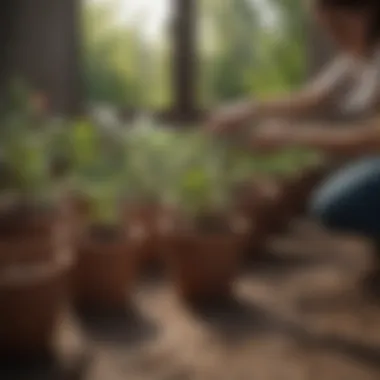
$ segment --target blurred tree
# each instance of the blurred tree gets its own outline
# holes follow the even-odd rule
[[[203,84],[202,88],[205,93],[203,97],[206,102],[218,102],[254,94],[262,96],[276,92],[285,91],[299,85],[304,79],[306,70],[304,31],[306,18],[305,13],[298,0],[269,0],[265,3],[251,0],[232,0],[221,2],[214,0],[204,0],[202,10],[216,37],[216,51],[212,54],[208,54],[207,61],[203,67],[203,80],[208,82]],[[203,28],[209,31],[210,26]],[[268,19],[272,19],[272,24]]]
[[[100,3],[86,3],[83,22],[84,28],[84,55],[86,98],[90,103],[108,103],[123,109],[160,108],[168,107],[171,99],[169,69],[170,51],[165,40],[152,43],[143,38],[140,27],[145,22],[143,13],[132,23],[120,23],[118,19],[120,9],[116,0]]]
[[[75,0],[37,0],[33,3],[20,0],[4,0],[0,33],[0,81],[8,77],[10,72],[25,75],[34,87],[47,93],[53,100],[52,104],[56,110],[73,111],[80,103],[83,88],[78,60],[79,54],[83,53],[85,97],[91,102],[108,102],[120,107],[167,108],[176,99],[176,108],[183,113],[192,113],[198,105],[208,107],[214,103],[250,95],[260,96],[288,90],[301,84],[306,74],[306,56],[316,61],[315,56],[307,48],[307,19],[300,0],[177,0],[179,13],[175,38],[176,54],[172,55],[173,29],[171,24],[168,37],[152,43],[141,37],[144,17],[132,23],[120,23],[120,5],[117,0],[103,2],[85,1],[83,16],[83,49],[79,51],[79,2]],[[172,86],[171,81],[174,77],[177,84]],[[317,46],[324,47],[324,41]]]
[[[203,10],[208,21],[213,29],[214,41],[215,48],[212,55],[209,55],[209,61],[205,69],[204,78],[208,81],[209,91],[210,91],[209,98],[217,100],[227,100],[232,99],[247,93],[250,89],[249,77],[250,73],[253,69],[256,56],[253,40],[258,28],[257,17],[255,10],[251,5],[248,0],[227,0],[222,2],[213,0],[205,0]]]
[[[84,68],[86,95],[87,100],[91,102],[105,102],[113,104],[117,106],[140,106],[143,101],[143,94],[140,85],[139,77],[137,69],[138,65],[138,40],[136,32],[132,29],[119,25],[115,22],[117,14],[117,8],[108,3],[98,3],[87,7],[84,16],[84,48],[85,52],[84,61]]]
[[[168,25],[168,33],[164,39],[151,43],[141,38],[141,26],[145,20],[137,21],[133,25],[116,23],[118,7],[111,1],[101,4],[87,4],[85,15],[85,65],[87,97],[92,101],[107,101],[121,106],[138,107],[167,108],[175,100],[175,108],[184,114],[191,114],[198,106],[209,107],[214,103],[251,95],[262,96],[288,90],[300,85],[306,76],[307,62],[306,26],[307,18],[300,0],[177,0],[178,12],[174,25]]]
[[[196,90],[198,57],[197,44],[197,0],[173,0],[174,9],[172,23],[172,39],[173,43],[172,48],[173,56],[171,64],[173,75],[172,79],[173,91],[173,109],[176,120],[192,121],[196,117],[197,111],[197,101]]]

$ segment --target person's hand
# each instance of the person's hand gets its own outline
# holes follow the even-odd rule
[[[256,151],[269,152],[279,150],[287,147],[291,145],[295,142],[294,138],[296,133],[295,129],[284,123],[277,121],[273,121],[271,122],[265,123],[254,130],[251,135],[250,142],[250,147]]]
[[[237,104],[225,107],[213,113],[209,119],[207,123],[207,129],[211,132],[216,133],[231,132],[240,128],[254,116],[254,109],[252,104],[245,103]]]

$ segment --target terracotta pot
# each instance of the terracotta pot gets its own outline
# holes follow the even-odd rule
[[[139,251],[139,259],[142,265],[157,264],[160,260],[165,249],[165,243],[162,238],[160,227],[163,219],[169,217],[168,210],[164,208],[156,203],[149,203],[143,204],[126,205],[125,211],[124,222],[127,228],[130,226],[138,226],[144,230],[144,238]]]
[[[256,181],[248,181],[243,183],[236,187],[235,191],[233,195],[235,199],[235,206],[237,210],[248,218],[254,218],[257,211],[257,207],[260,202],[261,193],[258,189]]]
[[[62,309],[65,306],[69,272],[71,265],[71,257],[62,253],[42,263],[26,263],[10,265],[0,269],[0,303],[1,307],[0,320],[0,351],[10,354],[34,354],[50,352],[54,334],[60,318]]]
[[[85,232],[89,217],[90,207],[89,202],[85,198],[85,197],[79,194],[75,194],[71,193],[66,196],[62,201],[60,210],[61,218],[60,218],[63,231],[61,236],[63,243],[65,239],[67,244],[75,246],[77,242],[81,240]]]
[[[247,235],[232,232],[224,233],[206,233],[186,231],[175,231],[172,235],[169,248],[166,256],[170,271],[174,280],[177,291],[185,300],[195,300],[213,297],[222,297],[230,295],[235,278],[244,254],[243,250],[246,243],[245,239]]]
[[[79,247],[76,264],[74,268],[74,296],[75,300],[78,304],[103,307],[123,307],[130,293],[136,277],[138,252],[141,246],[138,238],[118,235],[109,238],[93,235],[86,235]]]
[[[286,197],[283,178],[262,178],[257,180],[257,188],[261,195],[261,199],[257,211],[257,224],[258,228],[264,231],[268,235],[282,231],[286,225],[291,215],[287,202]]]
[[[59,219],[59,213],[57,209],[36,209],[20,208],[1,213],[0,230],[0,267],[6,266],[11,264],[24,263],[43,262],[52,258],[57,250],[61,248],[60,236],[62,232],[63,225]],[[9,218],[9,224],[6,226],[6,218]]]
[[[313,190],[323,179],[328,173],[329,169],[329,166],[325,164],[321,164],[306,169],[296,174],[288,179],[285,184],[286,192],[286,199],[292,210],[292,213],[295,215],[305,212],[307,205],[308,200]]]
[[[246,250],[250,256],[254,253],[255,254],[262,250],[264,246],[269,233],[271,232],[269,220],[267,217],[267,210],[273,201],[272,198],[272,193],[263,187],[263,183],[257,180],[253,180],[240,186],[235,195],[237,199],[237,210],[248,219],[250,226],[247,239],[246,240]]]
[[[240,210],[248,215],[251,223],[251,231],[250,236],[247,242],[247,247],[246,251],[249,256],[255,255],[260,255],[264,251],[267,240],[272,234],[282,232],[286,227],[292,215],[292,210],[286,195],[286,185],[285,178],[277,177],[277,178],[266,176],[253,178],[250,183],[246,184],[245,193],[240,199]]]
[[[0,212],[0,237],[18,236],[45,235],[51,234],[55,227],[55,223],[58,215],[56,207],[47,207],[47,208],[31,206],[27,204],[21,204],[14,208],[4,209]]]
[[[0,268],[4,268],[14,264],[42,263],[52,258],[57,250],[52,237],[48,236],[45,237],[41,236],[23,236],[21,235],[16,237],[10,237],[7,239],[0,240]]]

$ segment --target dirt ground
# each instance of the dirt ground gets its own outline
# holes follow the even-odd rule
[[[62,345],[68,352],[85,348],[90,357],[79,374],[27,377],[33,379],[138,380],[350,380],[380,380],[380,304],[363,292],[358,284],[372,263],[368,243],[353,238],[328,235],[302,220],[286,235],[273,238],[268,245],[268,260],[244,266],[236,285],[234,301],[211,305],[197,310],[189,308],[178,300],[168,280],[154,279],[142,282],[134,299],[134,308],[123,315],[103,316],[93,314],[86,318],[70,317],[63,323],[60,335]]]

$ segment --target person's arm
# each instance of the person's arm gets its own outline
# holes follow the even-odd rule
[[[315,79],[301,90],[295,93],[279,99],[262,101],[250,100],[227,107],[223,108],[212,116],[209,124],[213,130],[238,127],[251,120],[258,119],[264,119],[268,117],[287,117],[294,118],[306,116],[310,113],[329,100],[331,95],[346,79],[351,69],[351,64],[350,60],[343,57],[339,57],[331,63]]]
[[[365,154],[380,153],[380,119],[376,119],[362,123],[362,125],[348,126],[341,128],[329,128],[325,125],[321,126],[310,126],[304,125],[297,127],[278,124],[267,125],[253,133],[251,143],[251,148],[257,150],[272,150],[290,147],[301,147],[319,150],[331,155],[348,155],[348,156]]]
[[[316,149],[332,154],[355,155],[378,153],[380,154],[380,120],[376,120],[366,123],[362,126],[355,126],[338,129],[328,129],[325,127],[312,127],[300,128],[295,131],[291,135],[289,142],[292,145]]]
[[[256,104],[252,104],[252,109],[255,115],[261,118],[272,117],[295,117],[295,118],[307,116],[308,114],[329,101],[331,96],[337,88],[343,84],[347,78],[351,69],[351,63],[349,59],[342,56],[337,58],[331,63],[315,78],[302,89],[295,93],[283,98],[271,100],[263,101]]]

